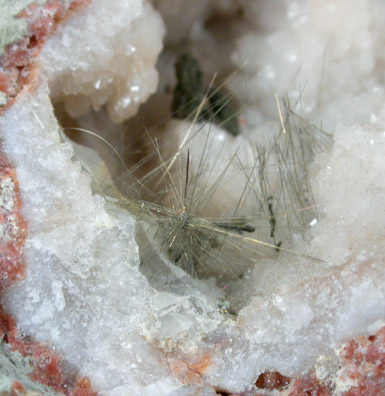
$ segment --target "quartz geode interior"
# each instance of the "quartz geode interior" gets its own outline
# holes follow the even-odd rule
[[[385,139],[383,72],[384,4],[380,1],[285,2],[251,1],[120,1],[94,0],[65,19],[52,34],[37,57],[36,74],[29,88],[22,90],[0,118],[0,133],[4,151],[16,169],[28,231],[25,247],[26,277],[7,289],[1,303],[15,317],[20,331],[54,347],[67,361],[66,371],[77,370],[81,376],[88,376],[95,390],[106,395],[211,395],[218,391],[256,394],[255,384],[261,373],[272,370],[294,378],[312,369],[320,356],[329,354],[350,338],[376,333],[384,324],[384,260],[385,186],[383,178]],[[135,236],[136,218],[91,189],[92,177],[80,165],[55,116],[53,102],[62,126],[88,128],[117,145],[120,131],[130,128],[124,139],[136,139],[143,123],[148,129],[170,116],[171,88],[176,83],[172,67],[180,51],[193,51],[207,77],[217,72],[226,82],[225,89],[237,98],[242,136],[234,138],[214,127],[206,125],[189,147],[192,159],[211,132],[216,136],[211,145],[216,168],[223,168],[236,151],[244,161],[249,150],[265,142],[282,129],[275,97],[287,96],[295,112],[310,124],[320,126],[333,136],[334,144],[328,151],[319,151],[309,166],[309,176],[319,216],[308,224],[306,235],[295,237],[288,247],[298,254],[276,254],[258,259],[258,264],[236,275],[243,277],[224,291],[215,276],[200,279],[173,271],[174,279],[162,275],[171,268],[158,257],[146,271],[140,268],[140,254]],[[179,143],[190,125],[172,122],[165,126]],[[232,204],[232,194],[244,182],[241,171],[238,182],[224,184],[220,193]],[[133,117],[141,104],[155,93],[128,125],[114,127],[114,123]],[[229,314],[228,295],[240,303],[236,315]],[[23,3],[8,13],[15,16],[28,2]],[[310,262],[305,256],[320,258]],[[155,280],[150,273],[159,270]]]

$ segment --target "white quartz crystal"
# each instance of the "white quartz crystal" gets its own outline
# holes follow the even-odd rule
[[[369,122],[371,113],[376,111],[378,105],[366,96],[369,91],[373,98],[384,90],[380,87],[383,73],[384,57],[382,49],[384,41],[383,23],[385,4],[378,0],[368,2],[364,0],[342,1],[288,1],[258,2],[251,0],[242,0],[247,16],[254,26],[236,38],[236,49],[233,53],[233,61],[241,68],[239,76],[235,77],[230,83],[236,89],[246,78],[247,84],[239,93],[243,101],[255,103],[258,112],[271,119],[276,113],[276,105],[272,99],[276,93],[280,96],[287,95],[294,102],[300,98],[301,113],[307,116],[312,115],[323,122],[324,127],[334,129],[336,122]]]
[[[94,0],[89,5],[74,15],[59,28],[46,44],[42,52],[41,60],[50,85],[51,97],[55,100],[64,100],[68,112],[75,117],[87,113],[91,107],[98,110],[107,103],[110,116],[115,122],[119,122],[135,114],[139,106],[143,102],[156,90],[158,75],[155,66],[158,55],[162,48],[162,40],[164,33],[164,27],[160,18],[147,0],[124,0],[118,1]]]
[[[249,283],[244,284],[249,290],[254,287],[256,294],[261,291],[267,282],[275,282],[280,285],[272,295],[256,297],[240,312],[235,329],[228,332],[235,341],[226,345],[219,358],[224,371],[219,374],[215,371],[215,380],[231,377],[233,382],[226,380],[226,386],[232,385],[234,391],[238,391],[242,383],[249,383],[265,370],[277,370],[286,375],[297,375],[308,370],[318,355],[329,352],[345,340],[360,334],[370,334],[377,331],[383,324],[382,320],[385,314],[385,306],[384,235],[385,212],[384,201],[385,183],[380,174],[384,164],[385,137],[383,124],[349,127],[338,126],[335,136],[335,144],[331,155],[323,155],[317,161],[322,170],[314,179],[318,197],[324,208],[324,217],[313,229],[311,242],[298,245],[297,253],[306,253],[322,259],[324,263],[293,256],[283,256],[274,263],[271,259],[263,271],[257,265]],[[321,274],[314,276],[304,276],[310,267]]]
[[[154,386],[161,395],[181,386],[171,377],[167,361],[158,345],[166,347],[169,336],[175,341],[186,338],[186,334],[200,334],[217,326],[223,319],[218,312],[212,289],[187,277],[177,280],[181,285],[176,293],[158,292],[150,287],[145,277],[139,271],[138,249],[134,237],[134,219],[127,213],[114,206],[106,213],[104,198],[92,194],[90,187],[90,176],[82,171],[79,163],[73,160],[73,149],[69,143],[61,143],[56,122],[46,89],[42,87],[39,93],[21,98],[1,119],[0,128],[5,150],[16,166],[24,204],[24,214],[28,223],[28,238],[26,243],[27,277],[8,291],[5,303],[17,319],[20,328],[40,340],[50,342],[72,364],[77,367],[82,375],[90,376],[95,389],[112,394],[124,394],[127,388],[136,395],[154,395]]]
[[[147,255],[137,247],[152,234],[140,231],[140,221],[114,203],[90,191],[91,179],[74,157],[71,144],[62,142],[49,97],[64,101],[72,116],[86,112],[91,104],[96,110],[106,103],[115,122],[130,116],[155,88],[156,74],[153,66],[160,50],[163,24],[150,4],[137,0],[113,2],[94,0],[90,6],[68,20],[46,45],[42,54],[42,82],[35,92],[24,92],[0,120],[0,136],[6,153],[16,167],[28,226],[26,279],[9,290],[5,298],[6,308],[16,316],[19,327],[25,332],[54,346],[83,375],[89,376],[95,389],[105,396],[141,395],[162,396],[215,396],[215,389],[236,393],[250,391],[263,371],[278,371],[287,376],[297,376],[313,368],[317,360],[352,337],[371,334],[381,328],[385,314],[384,226],[385,222],[385,93],[383,87],[384,2],[378,0],[296,1],[246,0],[220,3],[216,1],[153,1],[163,14],[173,44],[172,35],[187,34],[201,59],[211,44],[218,42],[218,31],[202,23],[213,15],[228,18],[240,5],[244,11],[228,31],[229,45],[211,47],[213,61],[202,62],[209,71],[224,60],[223,53],[215,55],[219,47],[232,57],[228,64],[218,66],[222,72],[233,69],[237,71],[226,87],[236,95],[241,113],[243,137],[232,138],[220,129],[206,124],[197,139],[188,142],[191,178],[198,173],[202,149],[210,147],[206,171],[207,188],[233,158],[240,158],[230,166],[234,179],[226,179],[207,206],[211,215],[222,215],[223,208],[236,202],[245,182],[245,168],[258,142],[268,140],[282,129],[275,96],[287,95],[297,112],[333,135],[334,145],[328,150],[318,150],[308,169],[319,216],[309,220],[307,233],[293,236],[289,252],[256,257],[255,264],[228,288],[219,289],[221,262],[215,263],[218,278],[195,279],[168,261],[155,244],[149,244]],[[180,145],[190,126],[183,122],[168,124],[177,139],[159,150],[166,157]],[[230,302],[240,300],[238,317],[227,312],[227,292]],[[228,257],[235,260],[244,257],[233,251]],[[8,202],[6,193],[1,198],[4,206]],[[207,46],[199,53],[199,42]],[[175,178],[185,174],[181,167]],[[186,163],[186,149],[180,158]],[[105,32],[95,40],[98,31]]]

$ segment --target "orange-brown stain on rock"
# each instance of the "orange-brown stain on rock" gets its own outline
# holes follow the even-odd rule
[[[74,12],[78,11],[87,5],[92,0],[73,0],[66,11],[62,1],[58,0],[48,0],[46,3],[40,6],[32,2],[31,4],[21,11],[17,17],[26,20],[28,27],[28,31],[27,35],[20,38],[17,42],[9,44],[5,49],[4,55],[0,56],[0,67],[2,70],[0,77],[0,91],[6,95],[6,104],[0,105],[0,115],[15,102],[18,95],[21,91],[33,88],[37,75],[38,64],[36,60],[49,36],[55,31],[59,23],[66,19]]]
[[[0,89],[7,97],[7,104],[0,107],[0,115],[14,102],[21,91],[33,88],[38,69],[36,58],[39,54],[46,40],[56,29],[58,23],[66,19],[72,12],[77,11],[87,5],[91,0],[73,0],[66,11],[61,0],[49,0],[41,6],[32,3],[19,13],[18,17],[26,20],[28,25],[28,34],[17,42],[9,45],[5,50],[5,54],[0,57],[0,65],[2,69],[0,76]],[[25,265],[24,248],[27,235],[27,224],[22,213],[22,203],[16,171],[2,151],[0,141],[0,298],[5,289],[14,282],[22,279],[25,275]],[[62,373],[61,366],[62,359],[53,349],[43,343],[34,341],[32,338],[21,335],[18,330],[14,318],[5,312],[0,303],[0,338],[9,344],[12,349],[19,352],[25,357],[31,357],[32,378],[38,382],[50,386],[55,390],[63,394],[77,396],[95,396],[88,378],[68,378]],[[19,382],[15,382],[8,393],[9,395],[23,394],[24,390]]]
[[[95,396],[98,394],[97,393],[93,391],[92,386],[90,381],[88,377],[83,377],[78,380],[78,381],[75,386],[75,387],[71,393],[71,396]]]
[[[0,150],[0,282],[0,298],[6,288],[24,277],[26,268],[24,250],[27,233],[27,224],[22,213],[22,201],[16,171],[5,155]],[[58,354],[46,344],[34,341],[32,338],[23,336],[17,328],[15,319],[5,311],[0,303],[0,339],[8,343],[12,350],[20,353],[25,357],[29,357],[32,370],[31,377],[36,382],[49,386],[56,391],[62,394],[77,396],[94,396],[97,394],[92,389],[90,382],[87,378],[66,378],[61,369],[62,360]],[[18,382],[15,382],[8,393],[14,395],[24,394]]]
[[[181,359],[174,358],[170,358],[168,361],[173,377],[177,379],[181,383],[187,385],[191,385],[203,383],[202,382],[201,376],[197,373],[190,369],[186,362]]]
[[[179,358],[169,358],[168,360],[171,371],[173,376],[180,382],[187,385],[199,384],[202,383],[202,376],[210,364],[211,360],[210,354],[206,353],[201,355],[197,358],[193,358],[190,362]]]
[[[22,203],[20,195],[20,191],[15,169],[9,163],[5,155],[0,153],[0,232],[1,236],[0,241],[0,292],[12,282],[22,279],[25,273],[24,247],[27,234],[27,226],[22,213]]]
[[[211,357],[209,353],[204,353],[206,354],[201,355],[198,359],[189,364],[190,369],[195,372],[200,374],[204,374],[206,370],[209,366],[211,361]]]
[[[288,377],[284,376],[278,372],[263,372],[259,377],[256,383],[256,387],[260,389],[273,390],[278,390],[287,387],[290,383],[291,379]]]

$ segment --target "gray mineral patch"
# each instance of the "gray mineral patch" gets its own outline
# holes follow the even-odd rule
[[[7,97],[5,93],[0,91],[0,106],[2,106],[6,104],[7,102]]]
[[[5,47],[10,44],[18,40],[27,33],[27,22],[23,19],[16,18],[17,14],[22,10],[28,5],[32,3],[43,4],[47,1],[45,0],[0,0],[0,57],[4,54]],[[1,102],[1,96],[0,99]]]
[[[53,390],[46,386],[34,383],[29,376],[31,372],[30,362],[30,358],[25,358],[18,352],[12,351],[8,344],[0,340],[0,393],[9,391],[14,381],[19,381],[28,392],[34,392],[42,395],[53,396],[58,395]]]

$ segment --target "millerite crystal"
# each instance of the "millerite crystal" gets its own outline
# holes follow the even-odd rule
[[[79,396],[158,396],[273,395],[298,396],[310,393],[332,396],[385,395],[383,374],[385,313],[384,226],[385,89],[384,84],[385,3],[381,0],[280,1],[259,0],[78,0],[20,1],[0,0],[0,392],[56,394]]]

